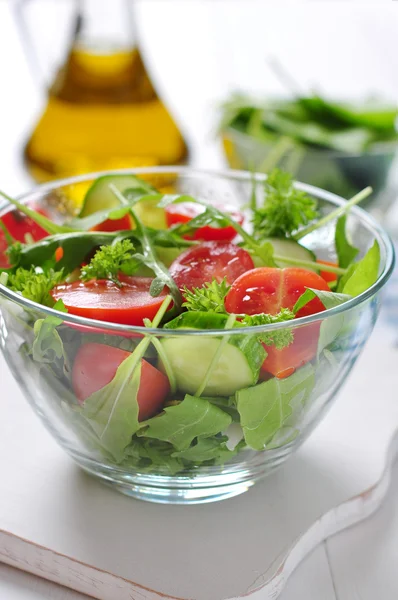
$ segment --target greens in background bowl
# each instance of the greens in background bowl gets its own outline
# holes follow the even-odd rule
[[[299,447],[325,415],[373,329],[379,309],[380,293],[394,266],[393,248],[387,235],[365,211],[352,206],[369,193],[366,189],[348,203],[330,193],[292,181],[288,174],[276,170],[268,177],[235,172],[213,173],[184,168],[161,167],[77,177],[40,187],[19,202],[12,199],[1,211],[0,254],[0,345],[6,359],[34,411],[64,450],[84,469],[132,496],[158,502],[190,503],[217,500],[239,494],[279,466]]]
[[[383,214],[394,200],[396,193],[396,184],[391,167],[397,155],[398,142],[397,121],[397,106],[375,102],[349,103],[328,101],[318,96],[312,96],[293,99],[273,99],[261,101],[237,93],[224,103],[221,109],[220,130],[227,159],[230,167],[237,169],[252,169],[262,172],[268,172],[276,166],[288,171],[298,180],[326,189],[343,197],[349,197],[368,185],[372,186],[374,194],[365,206],[373,207],[375,214]]]

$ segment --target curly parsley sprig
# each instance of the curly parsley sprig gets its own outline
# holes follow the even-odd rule
[[[83,282],[93,279],[106,279],[111,281],[120,286],[119,274],[120,272],[126,275],[132,275],[137,269],[140,263],[134,256],[135,249],[130,239],[124,239],[109,245],[100,247],[95,254],[90,263],[82,268],[80,278]]]
[[[63,271],[55,271],[51,269],[44,271],[33,268],[32,266],[30,270],[20,267],[13,273],[8,273],[7,281],[4,283],[13,291],[18,292],[26,298],[35,302],[46,306],[53,307],[55,302],[50,293],[53,288],[64,280],[64,275]]]
[[[184,290],[185,301],[182,306],[190,311],[197,311],[222,313],[226,313],[224,302],[226,296],[230,288],[225,277],[221,282],[217,282],[214,278],[211,283],[206,283],[203,287],[190,290],[185,287]]]

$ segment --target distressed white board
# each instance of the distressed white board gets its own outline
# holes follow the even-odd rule
[[[398,379],[398,353],[389,328],[381,320],[347,384],[324,421],[294,457],[280,470],[241,496],[218,503],[198,506],[164,506],[135,501],[119,494],[81,472],[55,444],[26,404],[5,365],[1,362],[2,418],[0,425],[0,471],[2,475],[0,502],[0,558],[4,562],[103,600],[149,599],[174,597],[201,600],[217,600],[250,594],[253,599],[276,598],[294,569],[310,550],[331,534],[371,513],[379,504],[387,489],[394,447],[389,450],[392,437],[398,424],[398,406],[396,390]]]

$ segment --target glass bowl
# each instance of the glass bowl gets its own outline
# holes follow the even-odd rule
[[[348,219],[350,233],[362,257],[376,238],[380,246],[381,262],[379,278],[373,286],[359,296],[326,312],[274,325],[226,330],[176,330],[126,326],[69,315],[35,304],[0,284],[0,344],[6,360],[29,403],[55,440],[79,466],[126,494],[136,498],[165,503],[194,503],[218,500],[242,493],[260,479],[282,465],[306,439],[325,415],[363,348],[376,322],[382,290],[393,270],[394,254],[389,237],[369,215],[359,208],[353,208]],[[136,401],[137,387],[141,382],[143,362],[129,358],[115,385],[111,385],[88,406],[79,404],[71,385],[71,372],[79,366],[79,352],[83,344],[95,344],[96,352],[93,359],[94,374],[102,370],[110,346],[132,353],[140,343],[146,363],[159,366],[166,352],[180,391],[168,400],[166,412],[137,426]],[[248,203],[252,188],[252,175],[244,172],[205,172],[182,167],[161,167],[125,171],[151,180],[157,187],[198,196],[209,201],[224,200],[242,207]],[[257,344],[259,332],[291,328],[298,348],[313,348],[312,360],[282,380],[263,376],[257,384],[249,383],[248,363],[242,363],[238,348]],[[55,221],[62,222],[68,218],[68,211],[80,201],[85,189],[100,174],[92,174],[44,185],[24,197],[23,201],[40,207],[50,213]],[[323,259],[334,259],[333,223],[309,235],[303,242]],[[199,398],[192,397],[212,355],[219,351],[216,372],[224,393],[214,389],[212,376]],[[318,199],[321,213],[326,214],[345,201],[330,193],[304,184],[296,185]],[[43,321],[54,331],[53,343],[42,348],[36,335]],[[180,426],[169,431],[163,419],[180,408]],[[258,190],[265,176],[257,173]],[[11,209],[5,205],[0,215]]]
[[[398,155],[398,142],[386,142],[375,146],[369,153],[353,154],[296,144],[290,147],[277,162],[277,166],[292,173],[293,177],[299,181],[322,188],[347,199],[368,186],[373,187],[373,194],[361,205],[369,210],[379,219],[383,217],[397,197],[397,180],[393,167],[394,161]],[[270,171],[270,162],[274,163],[273,154],[279,138],[271,134],[262,141],[242,131],[230,127],[222,132],[222,139],[225,155],[230,167],[236,169],[253,169],[260,173]]]

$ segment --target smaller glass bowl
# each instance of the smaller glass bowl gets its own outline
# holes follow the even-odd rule
[[[380,221],[396,198],[398,191],[397,178],[394,173],[393,164],[398,155],[398,142],[382,143],[367,153],[352,154],[302,145],[296,145],[285,152],[275,166],[288,171],[299,181],[321,188],[347,199],[368,186],[373,187],[373,193],[361,206],[371,211]],[[234,128],[230,127],[222,132],[222,139],[225,155],[230,167],[239,170],[254,170],[258,172],[265,172],[269,170],[269,158],[272,162],[272,154],[279,138],[270,135],[269,139],[260,140]]]
[[[38,305],[0,285],[0,347],[13,374],[34,411],[57,442],[83,469],[133,497],[162,503],[197,503],[223,499],[244,492],[257,481],[283,464],[306,439],[325,415],[363,348],[377,319],[382,291],[394,268],[394,252],[390,239],[381,227],[362,209],[354,208],[350,213],[348,223],[353,241],[363,256],[376,239],[379,243],[381,256],[380,272],[377,282],[361,295],[326,312],[274,325],[227,330],[175,330],[134,327],[81,318]],[[312,360],[284,380],[273,380],[271,395],[269,381],[259,391],[261,426],[266,428],[267,440],[264,449],[254,450],[244,445],[222,465],[210,460],[199,465],[188,461],[176,463],[173,448],[166,442],[153,461],[150,444],[147,457],[140,455],[130,436],[122,455],[117,456],[109,450],[106,437],[109,427],[125,429],[124,412],[111,411],[105,422],[97,415],[93,421],[84,415],[71,386],[70,372],[81,344],[87,341],[118,346],[127,350],[146,337],[149,342],[146,360],[157,366],[159,359],[154,338],[161,344],[182,343],[198,351],[192,353],[192,364],[200,360],[208,347],[244,335],[247,343],[263,331],[270,332],[290,328],[307,345],[318,349]],[[252,191],[252,175],[244,172],[208,172],[179,167],[162,167],[123,171],[148,178],[157,186],[179,193],[188,193],[211,201],[222,201],[242,207],[248,204]],[[50,211],[54,219],[63,222],[67,216],[68,200],[73,206],[87,187],[99,174],[90,174],[42,186],[24,197],[23,201]],[[59,318],[55,329],[62,340],[67,359],[55,366],[36,359],[32,347],[35,338],[33,328],[36,321],[50,316]],[[305,242],[320,258],[334,260],[334,224],[306,237]],[[317,199],[321,213],[326,214],[345,202],[333,194],[303,184],[296,185]],[[228,428],[230,449],[242,438],[242,430],[237,422]],[[213,399],[218,411],[226,408],[227,398]],[[232,369],[226,370],[225,383],[235,375]],[[259,185],[264,181],[264,175],[255,175]],[[0,217],[11,208],[4,205]],[[232,411],[236,418],[236,406]]]

